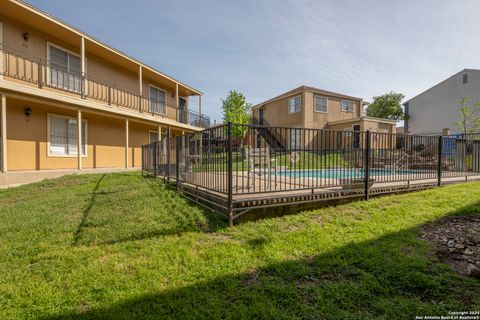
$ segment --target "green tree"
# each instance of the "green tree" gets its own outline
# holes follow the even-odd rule
[[[234,124],[249,124],[251,120],[251,110],[252,104],[247,102],[245,96],[241,93],[234,90],[231,90],[226,98],[221,100],[222,102],[223,119],[224,123],[232,122]],[[232,134],[235,137],[243,137],[247,131],[247,126],[234,126]]]
[[[401,104],[402,101],[405,96],[400,93],[390,92],[373,98],[373,101],[367,108],[366,112],[367,116],[387,119],[394,120],[408,120],[408,115],[404,111]]]
[[[474,133],[476,132],[480,132],[480,102],[476,102],[470,106],[467,105],[467,100],[465,97],[460,100],[460,105],[461,107],[459,112],[458,121],[453,122],[453,126],[459,131],[464,134]]]

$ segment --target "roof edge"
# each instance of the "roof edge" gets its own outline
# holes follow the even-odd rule
[[[332,96],[340,98],[356,100],[363,101],[363,99],[358,97],[351,96],[335,92],[321,89],[304,85],[298,87],[291,90],[285,92],[272,98],[262,102],[254,105],[251,109],[255,109],[263,105],[277,101],[281,99],[285,98],[304,92],[309,92]]]
[[[433,89],[442,84],[461,73],[471,71],[479,71],[480,73],[480,69],[466,68],[457,72],[445,79],[418,94],[404,102],[401,104],[404,106],[414,99],[427,92]]]
[[[395,124],[398,122],[395,120],[381,118],[365,116],[359,116],[361,117],[357,117],[349,119],[344,119],[340,120],[332,121],[327,122],[327,126],[329,125],[336,124],[347,123],[356,121],[360,121],[364,120],[382,123]]]

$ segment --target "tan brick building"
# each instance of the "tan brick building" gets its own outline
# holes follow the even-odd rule
[[[391,120],[368,117],[363,114],[363,109],[366,103],[360,98],[337,93],[306,86],[301,86],[254,106],[252,110],[253,121],[258,124],[294,128],[319,129],[326,129],[359,132],[370,130],[371,132],[390,133],[396,133],[396,122]],[[316,144],[315,138],[312,133],[310,139],[307,133],[307,138],[303,136],[299,137],[295,136],[283,137],[288,145],[295,141],[299,144],[305,145]],[[289,135],[297,135],[296,130],[287,130]],[[285,135],[282,131],[280,134]],[[303,141],[308,139],[311,141]]]

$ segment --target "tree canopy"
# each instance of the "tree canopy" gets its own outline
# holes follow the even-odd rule
[[[223,121],[226,123],[231,122],[235,124],[249,124],[251,120],[251,110],[252,104],[247,102],[245,96],[241,93],[234,90],[230,90],[226,98],[221,100],[222,102]],[[240,137],[244,135],[247,127],[235,127],[233,131],[233,136]]]
[[[475,103],[469,106],[467,104],[467,99],[463,97],[460,101],[460,105],[461,107],[459,112],[458,121],[453,122],[454,127],[462,133],[465,134],[480,132],[480,102]]]
[[[403,94],[394,92],[390,92],[380,96],[374,97],[372,103],[367,107],[366,112],[367,116],[387,119],[399,121],[400,120],[408,120],[408,115],[404,111],[402,107],[401,103],[405,96]]]

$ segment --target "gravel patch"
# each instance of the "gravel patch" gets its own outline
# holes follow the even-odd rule
[[[436,250],[436,254],[441,261],[449,265],[460,274],[480,278],[480,218],[464,216],[465,217],[450,217],[437,221],[422,228],[421,238],[432,243]]]

